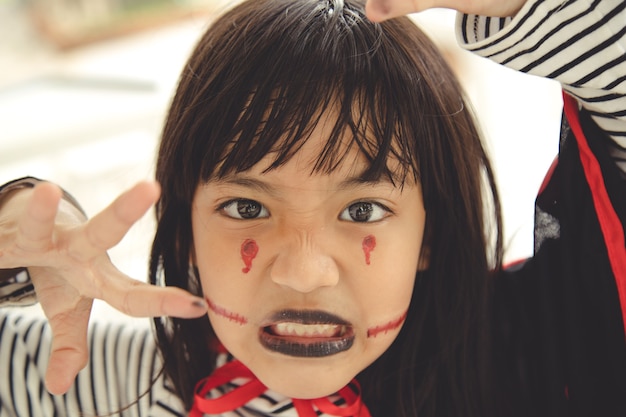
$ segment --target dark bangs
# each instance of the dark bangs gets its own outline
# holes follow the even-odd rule
[[[362,4],[347,4],[340,0],[285,3],[277,8],[276,1],[257,0],[238,7],[212,27],[201,42],[204,49],[191,60],[181,82],[193,84],[184,89],[191,92],[181,117],[189,114],[191,127],[186,132],[184,164],[193,161],[187,180],[206,181],[213,177],[248,170],[269,153],[275,156],[268,170],[280,166],[289,160],[305,142],[326,110],[338,112],[332,133],[313,167],[313,171],[327,173],[336,168],[352,145],[358,147],[369,166],[362,174],[365,179],[372,180],[385,176],[402,183],[407,174],[418,180],[417,150],[420,137],[432,135],[426,125],[435,124],[434,115],[449,114],[459,109],[445,109],[432,106],[432,96],[411,51],[400,51],[380,25],[369,22],[363,14]],[[409,22],[387,22],[388,31],[401,31],[403,36],[413,37],[422,35]],[[396,161],[392,173],[388,161]],[[342,137],[353,140],[348,147]],[[249,13],[248,7],[264,12]]]

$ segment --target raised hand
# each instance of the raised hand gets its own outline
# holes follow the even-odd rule
[[[51,354],[46,376],[46,386],[52,394],[62,394],[68,390],[80,369],[84,367],[88,358],[87,329],[93,299],[101,299],[122,312],[135,317],[171,316],[186,318],[198,317],[206,313],[205,301],[180,289],[156,287],[131,278],[118,270],[110,261],[106,251],[116,245],[133,225],[157,201],[160,191],[157,183],[143,182],[120,195],[110,206],[86,222],[77,211],[64,202],[60,211],[61,190],[53,184],[41,183],[33,189],[15,191],[0,207],[0,269],[20,267],[27,267],[43,310],[50,323],[53,336]]]
[[[503,17],[514,16],[522,7],[527,0],[368,0],[366,4],[366,12],[369,19],[377,22],[400,16],[433,8],[448,8],[457,10],[464,13]]]

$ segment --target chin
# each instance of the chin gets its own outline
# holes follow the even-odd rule
[[[307,399],[311,399],[323,397],[334,394],[347,385],[355,376],[357,372],[352,372],[346,369],[342,369],[338,367],[321,364],[318,360],[309,360],[314,363],[307,364],[302,361],[295,361],[301,363],[289,363],[292,361],[286,360],[280,365],[282,369],[272,366],[267,369],[257,369],[253,364],[250,368],[264,385],[273,391],[291,398]]]
[[[276,382],[272,381],[265,383],[262,378],[259,379],[271,390],[275,392],[291,398],[306,399],[312,399],[324,397],[334,394],[347,385],[353,379],[351,378],[344,382],[330,383],[326,382],[322,383],[318,381],[308,380],[300,380],[295,383],[292,381],[278,381]]]

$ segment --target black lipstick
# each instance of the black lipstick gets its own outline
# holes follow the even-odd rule
[[[266,349],[289,356],[315,358],[330,356],[348,350],[354,342],[354,333],[352,325],[347,321],[333,314],[318,310],[281,310],[270,317],[267,322],[268,324],[260,328],[259,339],[261,343]]]

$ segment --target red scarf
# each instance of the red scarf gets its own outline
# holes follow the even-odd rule
[[[201,417],[205,414],[218,414],[235,410],[264,393],[267,389],[246,366],[237,360],[234,360],[217,369],[208,377],[203,379],[196,385],[193,406],[188,417]],[[360,385],[354,380],[350,383],[358,389],[358,394],[347,386],[338,391],[338,395],[345,400],[345,405],[340,406],[336,405],[326,397],[307,400],[293,398],[292,402],[300,417],[317,417],[316,409],[330,416],[345,417],[371,417],[367,407],[362,403],[360,395]],[[217,398],[206,398],[207,394],[214,389],[238,378],[248,378],[248,382]]]

